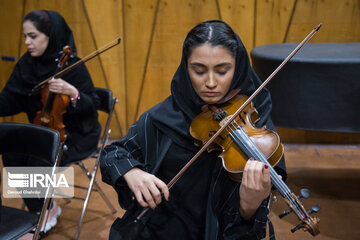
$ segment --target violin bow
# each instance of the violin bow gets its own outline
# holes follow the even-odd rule
[[[62,70],[50,77],[41,82],[32,88],[32,94],[44,86],[47,82],[53,78],[58,78],[62,76],[80,65],[88,61],[97,56],[110,49],[119,44],[120,44],[121,38],[118,38],[108,43],[102,47],[96,50],[85,57],[79,60],[73,64],[66,68]]]

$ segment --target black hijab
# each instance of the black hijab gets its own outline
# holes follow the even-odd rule
[[[76,57],[76,49],[71,29],[68,26],[64,19],[59,13],[52,11],[40,10],[47,14],[50,21],[49,42],[47,48],[42,56],[38,57],[32,57],[29,52],[26,52],[19,60],[15,67],[13,72],[8,81],[5,87],[5,90],[22,95],[29,95],[33,87],[40,82],[56,73],[57,65],[57,61],[60,57],[62,53],[62,48],[67,45],[71,47],[73,52],[72,56]]]
[[[188,147],[193,146],[194,139],[190,135],[189,130],[192,120],[201,112],[201,108],[205,103],[197,94],[193,88],[187,69],[187,54],[184,43],[183,50],[183,54],[180,65],[177,70],[171,82],[171,95],[163,102],[159,104],[150,112],[150,116],[157,127],[171,138],[175,143]],[[249,59],[245,48],[238,35],[224,22],[217,20],[213,20],[199,24],[188,34],[195,34],[195,38],[197,33],[196,29],[200,24],[215,25],[225,25],[232,35],[236,42],[235,59],[236,60],[234,76],[228,92],[229,93],[236,89],[240,89],[239,94],[243,94],[249,96],[260,86],[261,82],[250,65]],[[269,92],[264,88],[254,100],[255,106],[261,118],[257,125],[264,125],[270,114],[271,108],[271,100]]]

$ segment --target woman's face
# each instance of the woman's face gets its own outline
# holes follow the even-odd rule
[[[188,60],[188,70],[192,85],[195,91],[204,102],[208,104],[215,104],[225,96],[229,89],[232,81],[235,69],[235,59],[232,55],[229,50],[222,46],[212,46],[207,43],[194,48]]]
[[[33,57],[38,57],[42,56],[46,49],[48,45],[49,39],[49,37],[43,33],[38,31],[34,25],[31,21],[25,21],[23,24],[23,30],[25,38],[25,43],[27,47],[28,51],[31,55]]]

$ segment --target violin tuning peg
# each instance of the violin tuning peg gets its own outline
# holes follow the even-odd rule
[[[293,230],[292,228],[291,231],[293,233],[303,227],[303,223],[298,224],[295,228],[294,226]]]
[[[308,189],[304,188],[300,190],[300,195],[297,196],[298,199],[302,198],[306,198],[305,199],[309,197],[310,195],[310,191]]]
[[[279,218],[282,218],[292,212],[292,209],[290,209],[283,211],[279,216]]]
[[[319,212],[320,208],[320,205],[318,204],[316,205],[314,205],[309,211],[308,209],[308,214],[314,213],[315,211],[315,213]]]

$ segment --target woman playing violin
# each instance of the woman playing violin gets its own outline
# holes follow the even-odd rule
[[[231,180],[218,157],[219,151],[204,152],[188,169],[169,191],[167,184],[198,151],[200,147],[194,145],[195,139],[190,135],[189,130],[192,120],[202,111],[203,106],[227,101],[237,94],[250,95],[261,83],[250,65],[246,50],[237,34],[224,22],[215,20],[201,23],[193,28],[188,34],[184,42],[182,60],[172,80],[171,87],[171,95],[165,100],[141,115],[140,119],[130,127],[128,135],[106,147],[101,162],[102,180],[114,187],[118,194],[121,207],[127,210],[121,221],[132,221],[144,207],[152,209],[141,219],[145,224],[145,228],[140,234],[140,239],[260,239],[266,236],[267,204],[271,188],[269,168],[260,161],[249,159],[245,166],[241,183]],[[265,90],[255,98],[254,104],[260,115],[259,127],[266,124],[267,128],[275,129],[270,119],[271,103],[269,92]],[[115,239],[122,235],[116,221],[110,232],[110,237]],[[286,178],[284,159],[275,167],[282,176]]]
[[[72,32],[62,16],[54,11],[36,10],[27,14],[23,21],[23,31],[25,39],[25,44],[28,50],[18,61],[6,85],[0,94],[0,116],[7,116],[23,112],[27,113],[28,121],[32,123],[37,113],[42,107],[41,96],[40,92],[32,95],[32,88],[37,84],[55,74],[58,66],[58,60],[62,54],[60,52],[66,44],[72,48],[73,55],[69,61],[70,65],[79,59],[76,55],[76,49]],[[68,150],[64,152],[60,165],[66,165],[74,161],[83,159],[88,156],[96,149],[100,132],[100,127],[96,107],[99,102],[90,76],[84,63],[61,78],[52,79],[48,82],[49,90],[54,93],[66,95],[71,101],[63,117],[63,122],[66,127],[66,143]],[[33,159],[22,158],[11,156],[7,156],[3,158],[4,166],[36,166],[38,163]],[[31,212],[40,212],[42,205],[42,200],[25,198],[25,202]],[[56,224],[56,215],[51,223],[46,225],[48,228]],[[53,208],[57,215],[60,212],[59,207]]]

